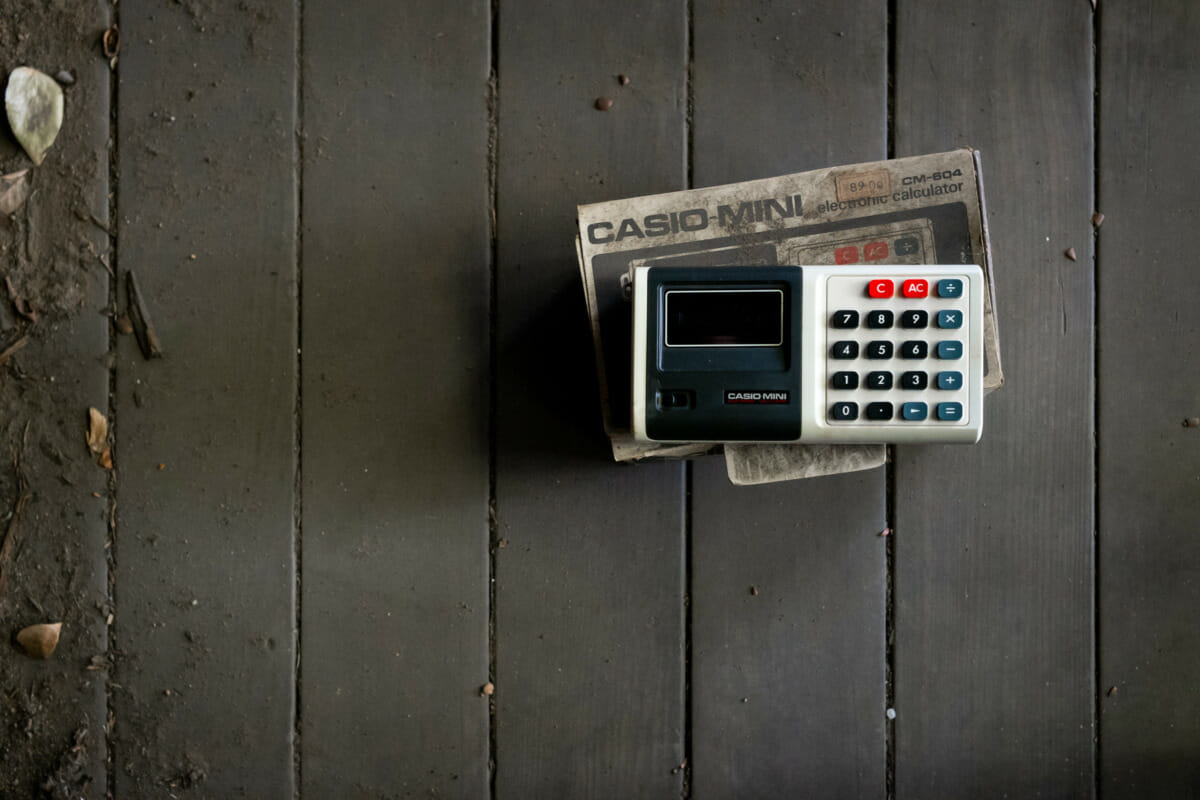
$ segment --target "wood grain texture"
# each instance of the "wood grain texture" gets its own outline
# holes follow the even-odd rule
[[[1099,232],[1098,316],[1101,323],[1098,366],[1099,418],[1099,571],[1101,790],[1104,798],[1182,798],[1195,796],[1200,783],[1200,699],[1193,688],[1200,651],[1200,630],[1192,612],[1200,602],[1200,544],[1195,537],[1200,506],[1200,430],[1183,422],[1200,414],[1200,288],[1194,268],[1196,181],[1200,160],[1193,141],[1200,118],[1195,92],[1200,84],[1200,57],[1194,44],[1200,33],[1200,7],[1184,1],[1105,3],[1100,20],[1100,202],[1106,218]]]
[[[351,9],[336,0],[305,0],[303,25],[304,145],[303,216],[303,535],[301,605],[301,789],[309,797],[485,797],[488,789],[488,701],[479,694],[488,677],[488,347],[489,259],[487,91],[490,29],[486,2],[364,2]]]
[[[684,3],[579,5],[519,1],[503,3],[499,20],[499,150],[497,288],[497,438],[496,507],[499,542],[496,551],[496,797],[672,797],[681,790],[683,751],[683,496],[681,463],[616,466],[601,429],[593,352],[573,245],[576,204],[681,188],[684,180]],[[597,111],[592,105],[600,95],[615,100],[610,111]],[[628,74],[630,83],[620,87],[616,75]]]
[[[729,484],[722,458],[696,461],[692,489],[692,779],[697,798],[882,797],[886,791],[885,690],[886,540],[877,535],[885,525],[886,483],[884,469],[761,487],[735,487]],[[694,184],[704,186],[881,158],[886,156],[886,10],[883,3],[808,4],[799,8],[697,0],[694,11]]]
[[[1007,383],[986,399],[983,441],[974,447],[897,447],[895,498],[895,797],[1087,797],[1093,792],[1093,304],[1090,218],[1092,201],[1091,5],[1087,4],[945,2],[898,5],[896,24],[895,131],[897,156],[971,145],[981,149],[995,271],[999,329]],[[1077,262],[1063,256],[1069,246],[1081,256]]]
[[[219,6],[128,0],[119,6],[123,44],[119,60],[120,267],[136,272],[165,349],[165,358],[145,362],[132,336],[119,340],[116,407],[118,664],[115,679],[115,797],[164,796],[187,786],[211,797],[293,797],[294,523],[296,350],[295,21],[291,6],[249,1]]]
[[[71,65],[76,82],[64,94],[64,125],[42,164],[35,167],[1,121],[0,174],[27,169],[33,192],[13,216],[0,221],[0,351],[24,336],[27,344],[0,368],[0,541],[12,535],[0,604],[0,626],[7,645],[15,632],[31,624],[62,621],[60,644],[48,662],[23,658],[15,646],[5,646],[0,662],[0,797],[35,797],[81,729],[85,731],[80,797],[101,798],[106,792],[108,674],[102,669],[89,669],[94,657],[103,668],[108,644],[108,476],[84,444],[89,406],[108,411],[109,277],[100,259],[110,260],[109,238],[103,227],[109,220],[109,166],[110,74],[106,63],[92,57],[93,32],[108,25],[109,6],[102,0],[70,6],[23,7],[0,26],[0,76],[22,64],[54,74],[60,65]],[[40,316],[36,323],[18,319],[11,313],[5,278]],[[11,519],[20,493],[16,462],[28,486],[29,499],[15,520]]]

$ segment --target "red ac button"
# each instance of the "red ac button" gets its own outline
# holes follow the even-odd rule
[[[926,279],[911,279],[903,281],[902,288],[902,293],[905,298],[924,298],[928,296],[929,287]]]
[[[869,281],[868,288],[868,293],[869,297],[877,299],[889,298],[893,296],[894,290],[894,285],[891,280],[883,279],[877,279]]]

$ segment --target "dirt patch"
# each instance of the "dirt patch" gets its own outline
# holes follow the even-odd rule
[[[12,529],[16,537],[5,566],[5,590],[0,602],[0,780],[0,797],[104,797],[105,785],[107,600],[104,546],[107,527],[107,474],[90,459],[84,434],[88,405],[107,407],[105,348],[109,237],[107,229],[109,69],[100,51],[100,34],[109,26],[92,5],[55,1],[24,4],[20,13],[0,16],[0,83],[18,66],[31,66],[49,75],[69,73],[62,130],[41,165],[33,165],[0,117],[0,175],[29,168],[30,194],[18,210],[0,221],[0,353],[7,353],[0,364],[0,536],[8,533],[14,506],[26,484],[30,495]],[[15,643],[17,630],[52,620],[63,622],[60,643],[45,660],[29,659]]]

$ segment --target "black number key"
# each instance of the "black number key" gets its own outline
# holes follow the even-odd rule
[[[831,324],[833,328],[844,329],[850,329],[857,328],[859,324],[859,312],[855,310],[840,310],[835,312],[832,316]]]
[[[841,402],[833,405],[831,409],[831,417],[835,420],[844,421],[855,420],[858,416],[858,407],[856,403],[852,402]]]
[[[922,390],[927,388],[928,384],[928,374],[922,371],[911,371],[902,373],[900,384],[903,389],[916,390]]]
[[[858,357],[859,347],[857,341],[839,341],[834,343],[832,350],[832,357],[836,359],[853,359]]]
[[[928,327],[928,312],[924,310],[905,310],[901,316],[901,327],[907,329],[922,329]]]
[[[875,329],[884,329],[893,327],[893,312],[889,310],[875,310],[867,314],[867,327]]]
[[[893,385],[893,377],[891,372],[875,371],[868,373],[865,388],[877,390],[884,390],[891,389]]]
[[[866,357],[870,359],[890,359],[893,355],[893,343],[888,341],[871,341],[866,348]]]
[[[836,389],[852,390],[858,388],[858,375],[856,372],[840,371],[834,374],[832,380],[832,386]]]
[[[925,359],[928,355],[928,344],[924,341],[906,341],[901,344],[900,351],[900,357],[906,359]]]

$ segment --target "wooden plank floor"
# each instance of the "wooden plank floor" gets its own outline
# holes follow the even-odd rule
[[[1200,630],[1191,611],[1200,599],[1200,380],[1196,373],[1200,294],[1191,261],[1200,10],[1189,0],[1031,0],[732,4],[726,0],[593,4],[505,0],[387,2],[128,0],[32,11],[17,0],[0,0],[0,67],[72,68],[65,126],[24,208],[0,223],[0,273],[43,312],[36,321],[0,312],[0,351],[23,335],[30,344],[0,369],[0,536],[29,482],[0,630],[61,618],[64,642],[48,663],[0,654],[0,797],[35,797],[50,777],[84,797],[380,798],[1195,797],[1200,790]],[[988,398],[984,440],[975,447],[895,446],[887,468],[767,487],[731,487],[721,457],[631,466],[613,464],[601,429],[593,357],[573,248],[575,204],[968,145],[982,151],[1007,386]],[[123,311],[126,273],[137,272],[166,353],[150,362],[107,321]],[[115,469],[100,469],[82,444],[88,406],[110,416]],[[0,139],[0,175],[31,165],[7,132]],[[100,56],[100,32],[118,22],[123,41],[115,64]]]

